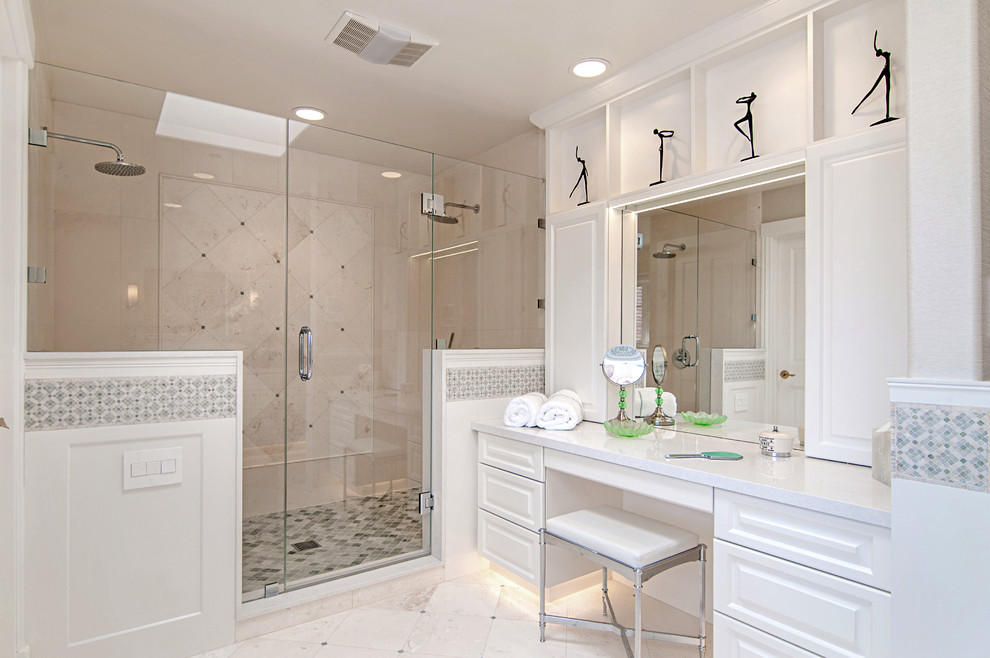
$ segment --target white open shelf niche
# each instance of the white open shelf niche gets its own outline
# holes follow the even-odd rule
[[[575,147],[587,162],[589,203],[605,201],[613,208],[618,197],[631,198],[657,180],[659,140],[653,129],[676,131],[666,142],[664,157],[664,182],[732,167],[749,154],[749,143],[732,125],[745,114],[745,106],[734,102],[754,91],[758,94],[752,108],[755,151],[761,158],[799,149],[821,140],[861,132],[885,115],[885,102],[882,82],[855,115],[850,113],[880,74],[884,61],[873,53],[874,30],[879,32],[878,46],[891,53],[891,115],[904,119],[905,8],[902,0],[836,0],[829,2],[802,0],[780,0],[755,6],[642,61],[588,91],[568,98],[531,116],[533,123],[547,130],[547,204],[550,215],[577,207],[585,195],[581,186],[568,198],[581,169],[575,158]]]

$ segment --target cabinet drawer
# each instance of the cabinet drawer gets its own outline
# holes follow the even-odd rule
[[[813,654],[798,647],[719,613],[714,614],[714,635],[718,642],[713,642],[715,658],[815,658]]]
[[[539,580],[539,534],[528,530],[483,510],[479,510],[478,527],[478,552],[484,557],[528,582],[538,586]]]
[[[888,528],[726,491],[716,491],[714,524],[716,537],[818,569],[887,591],[891,589],[890,555],[891,551],[891,534]]]
[[[521,525],[533,531],[538,531],[543,525],[543,483],[523,477],[482,464],[479,466],[478,495],[479,507],[485,510]]]
[[[817,654],[828,657],[889,656],[890,608],[890,594],[885,592],[716,539],[714,566],[714,606],[715,610]]]
[[[543,466],[543,451],[542,447],[524,443],[488,434],[479,433],[479,461],[483,463],[539,481],[544,481]]]

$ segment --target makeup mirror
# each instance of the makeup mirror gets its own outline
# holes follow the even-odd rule
[[[666,351],[663,346],[658,344],[654,347],[652,355],[652,373],[657,386],[661,386],[666,373],[667,357]]]
[[[620,386],[626,386],[634,383],[643,378],[646,367],[645,360],[641,352],[636,348],[626,345],[617,345],[609,350],[605,355],[602,362],[602,369],[605,376],[611,382]]]
[[[610,349],[605,355],[601,364],[603,373],[608,380],[620,387],[619,396],[619,413],[615,418],[604,423],[605,429],[611,434],[625,438],[634,438],[652,432],[653,426],[644,422],[629,418],[626,413],[626,386],[635,384],[644,378],[646,370],[646,362],[642,353],[634,347],[626,345],[618,345]]]

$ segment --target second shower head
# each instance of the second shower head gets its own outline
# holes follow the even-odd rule
[[[686,250],[686,244],[680,244],[666,243],[663,247],[662,251],[653,253],[652,256],[659,259],[669,259],[674,258],[678,255],[669,249],[671,248],[676,249],[682,252]]]

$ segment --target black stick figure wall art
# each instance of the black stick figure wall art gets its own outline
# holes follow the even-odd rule
[[[578,179],[568,198],[571,198],[583,179],[584,185],[585,200],[583,202],[576,204],[579,206],[589,203],[588,190],[588,171],[585,160],[579,157],[578,153],[579,147],[575,147],[575,156],[578,162],[581,163],[582,168]]]
[[[652,133],[660,138],[659,155],[659,174],[658,181],[651,183],[651,186],[663,183],[663,170],[664,148],[664,139],[672,137],[675,134],[673,130],[663,130],[655,129]]]
[[[895,120],[899,117],[890,117],[890,110],[891,68],[891,53],[880,49],[877,44],[878,31],[875,31],[874,44],[875,57],[883,57],[885,62],[882,70],[874,84],[864,97],[851,113],[854,114],[873,93],[877,88],[882,80],[885,82],[885,97],[886,109],[884,118],[871,124],[874,126]]]
[[[734,127],[749,141],[751,149],[751,155],[742,159],[744,161],[758,157],[755,153],[753,125],[753,115],[751,109],[752,104],[757,97],[755,91],[748,95],[735,100],[737,104],[746,104],[746,114],[734,123]],[[740,124],[747,123],[747,130],[744,131]]]

